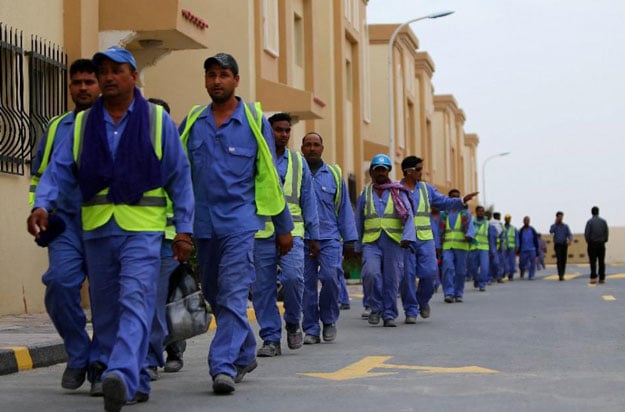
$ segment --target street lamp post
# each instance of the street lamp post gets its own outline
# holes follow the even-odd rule
[[[388,87],[389,109],[389,156],[391,160],[391,164],[394,165],[395,157],[395,149],[394,144],[395,140],[394,135],[395,131],[394,124],[395,119],[394,106],[394,97],[393,78],[394,74],[393,65],[393,48],[395,40],[400,31],[406,26],[419,20],[440,18],[454,13],[454,11],[443,11],[412,19],[398,26],[392,34],[388,44]]]
[[[483,163],[482,168],[482,183],[483,203],[483,207],[487,208],[488,207],[486,203],[487,198],[486,197],[486,189],[485,168],[488,161],[498,157],[501,157],[506,156],[510,154],[510,152],[503,152],[491,156],[486,159]]]

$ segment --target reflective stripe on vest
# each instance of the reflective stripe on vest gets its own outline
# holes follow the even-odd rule
[[[293,231],[291,232],[292,236],[304,237],[305,233],[305,229],[304,222],[300,205],[301,189],[303,174],[303,159],[301,154],[287,149],[287,166],[284,185],[283,184],[284,193],[294,225]],[[275,230],[271,217],[265,216],[265,228],[258,231],[255,235],[256,238],[268,238],[272,236]]]
[[[503,228],[504,232],[503,242],[504,240],[504,249],[512,249],[516,248],[516,229],[514,226],[510,225],[507,229],[505,225]]]
[[[390,193],[385,208],[382,218],[377,215],[373,198],[373,185],[369,185],[365,188],[364,231],[362,243],[373,243],[380,237],[382,230],[393,240],[399,244],[401,241],[404,227],[401,221],[395,213],[394,202]]]
[[[448,250],[452,249],[461,250],[469,250],[469,243],[465,239],[465,234],[462,228],[461,219],[462,221],[462,215],[458,212],[455,223],[453,229],[450,225],[449,219],[449,215],[446,216],[446,221],[443,245],[443,250]]]
[[[46,136],[46,142],[41,161],[38,170],[32,174],[29,190],[29,206],[33,207],[35,198],[35,193],[41,177],[45,171],[49,163],[52,152],[53,144],[56,137],[56,132],[61,121],[71,114],[71,112],[67,112],[63,114],[52,118],[48,125]]]
[[[163,231],[166,224],[166,194],[163,188],[158,188],[144,192],[143,197],[135,204],[112,204],[107,196],[109,188],[105,188],[93,197],[82,203],[82,213],[83,229],[87,231],[93,230],[104,225],[113,217],[118,225],[123,229],[129,231]],[[162,119],[163,107],[149,103],[149,130],[152,144],[158,159],[162,160]],[[74,141],[73,150],[74,158],[79,171],[85,127],[91,108],[77,114],[74,129]]]
[[[431,226],[431,222],[430,218],[431,212],[429,197],[425,182],[417,182],[418,188],[420,194],[419,198],[419,202],[416,213],[414,217],[414,222],[416,229],[417,240],[431,240],[434,238]]]
[[[475,230],[475,243],[471,244],[470,250],[489,250],[488,231],[488,221],[484,220],[481,222],[476,219],[473,222]]]
[[[342,186],[342,171],[339,165],[331,165],[327,164],[327,165],[334,177],[336,185],[336,190],[334,198],[335,214],[338,218],[339,213],[341,196]]]

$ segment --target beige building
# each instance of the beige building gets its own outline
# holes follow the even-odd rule
[[[47,264],[47,251],[37,247],[25,230],[31,151],[47,120],[67,108],[66,68],[75,58],[92,56],[94,52],[115,44],[131,49],[141,71],[141,85],[146,96],[163,98],[171,104],[173,118],[180,122],[191,105],[210,102],[203,81],[203,60],[218,52],[228,52],[238,59],[241,78],[238,94],[248,101],[261,101],[266,114],[285,110],[296,117],[290,147],[299,148],[302,136],[309,131],[318,131],[324,138],[326,162],[340,163],[350,183],[350,192],[354,197],[368,181],[367,169],[370,158],[377,152],[389,153],[387,74],[387,43],[396,25],[366,26],[366,0],[229,0],[30,0],[26,1],[0,0],[0,31],[3,43],[0,67],[15,74],[7,80],[4,76],[0,112],[0,139],[13,145],[0,144],[0,178],[2,217],[0,239],[0,268],[4,286],[0,292],[0,315],[43,311],[43,286],[39,279]],[[475,159],[478,137],[464,132],[464,115],[452,96],[435,96],[432,81],[435,66],[429,55],[419,50],[417,37],[407,28],[398,36],[393,52],[396,139],[392,149],[397,173],[402,156],[417,154],[426,159],[427,178],[445,193],[452,185],[467,193],[477,187]],[[20,101],[13,94],[21,80],[25,91]],[[19,114],[8,119],[3,115],[7,108]]]

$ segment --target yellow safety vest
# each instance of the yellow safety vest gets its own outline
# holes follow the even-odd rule
[[[265,216],[275,216],[279,214],[284,210],[285,202],[280,180],[273,162],[273,157],[262,133],[262,112],[260,102],[243,104],[247,120],[251,130],[257,142],[258,148],[256,160],[255,191],[255,203],[258,215]],[[196,105],[191,108],[187,115],[186,120],[185,127],[181,135],[181,138],[185,152],[187,151],[187,142],[192,126],[200,115],[209,106],[201,105]]]
[[[71,114],[71,111],[52,118],[48,125],[46,136],[46,142],[41,161],[38,169],[32,176],[29,189],[29,206],[31,207],[34,205],[35,193],[41,177],[45,171],[49,163],[52,151],[54,141],[56,136],[56,132],[61,121]]]
[[[342,171],[339,165],[333,165],[327,164],[327,165],[334,177],[336,185],[336,190],[334,199],[335,211],[335,215],[338,217],[340,209],[341,194],[342,190]]]
[[[164,231],[166,223],[166,205],[167,197],[163,187],[144,192],[143,196],[140,201],[135,204],[112,204],[107,196],[108,188],[103,189],[92,198],[83,201],[82,208],[82,215],[83,229],[87,231],[93,230],[104,225],[113,217],[121,228],[128,231]],[[158,159],[162,160],[162,106],[149,103],[149,122],[151,141]],[[91,108],[77,114],[74,129],[74,142],[73,149],[74,159],[79,169],[86,122]]]
[[[449,221],[449,217],[448,213],[445,217],[446,221],[443,245],[443,250],[448,250],[452,249],[461,250],[469,250],[469,244],[466,240],[464,231],[462,229],[462,214],[458,212],[454,227],[452,228]]]
[[[414,222],[416,230],[417,239],[422,240],[431,240],[434,238],[431,226],[431,222],[430,218],[431,212],[429,196],[425,182],[417,182],[417,186],[415,190],[419,189],[420,195],[419,203],[414,218]]]
[[[290,233],[294,236],[304,237],[305,231],[304,223],[300,203],[303,174],[303,159],[301,154],[287,149],[287,169],[283,188],[285,197],[294,223],[294,230]],[[271,217],[265,216],[265,228],[258,231],[255,235],[256,238],[265,239],[271,237],[275,230]]]
[[[503,228],[504,232],[504,249],[515,249],[516,247],[516,229],[515,227],[511,225],[507,228],[504,224]]]
[[[369,184],[365,189],[364,226],[363,243],[371,243],[375,242],[383,231],[393,240],[398,243],[401,242],[404,226],[395,212],[394,202],[390,193],[389,194],[385,209],[382,217],[378,216],[376,212],[373,197],[373,185]]]
[[[476,219],[473,222],[475,230],[475,243],[471,243],[470,250],[489,250],[488,232],[489,226],[487,219],[481,222]]]

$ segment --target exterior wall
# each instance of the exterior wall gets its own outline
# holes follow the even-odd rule
[[[621,265],[625,264],[625,256],[622,254],[625,249],[625,227],[609,227],[609,240],[606,246],[606,264],[614,264]],[[574,234],[574,240],[568,250],[567,264],[589,264],[587,252],[587,245],[584,238],[584,233],[580,234]],[[545,255],[545,264],[556,264],[556,259],[553,244],[552,236],[547,233],[542,235],[547,245],[547,252]],[[581,274],[586,276],[590,273],[589,269],[586,271],[582,271]],[[610,274],[610,269],[606,267],[606,272]]]

